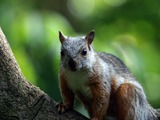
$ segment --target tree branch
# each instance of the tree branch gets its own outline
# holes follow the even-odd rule
[[[71,120],[69,119],[76,120],[88,120],[87,118],[78,113],[74,111],[71,111],[61,115],[59,115],[55,107],[56,102],[52,99],[46,94],[38,88],[35,86],[26,81],[25,77],[24,77],[16,60],[9,45],[5,36],[0,27],[0,120],[52,120],[56,119],[61,120]]]

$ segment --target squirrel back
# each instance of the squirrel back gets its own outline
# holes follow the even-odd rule
[[[123,62],[123,61],[118,58],[115,56],[111,54],[103,52],[97,52],[98,56],[103,60],[109,65],[110,65],[110,66],[112,70],[113,68],[115,73],[113,74],[118,74],[122,76],[120,77],[128,78],[132,80],[134,80],[134,77],[130,71]]]

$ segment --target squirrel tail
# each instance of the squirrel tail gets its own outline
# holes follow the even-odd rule
[[[155,115],[157,116],[158,120],[160,120],[160,109],[155,109]]]
[[[138,82],[134,81],[130,81],[125,83],[124,83],[119,86],[116,92],[116,100],[117,112],[117,116],[119,120],[160,120],[160,109],[154,109],[149,105],[146,97],[142,87],[141,86]]]

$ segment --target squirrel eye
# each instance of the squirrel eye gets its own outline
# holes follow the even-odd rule
[[[86,48],[84,49],[83,50],[81,54],[84,56],[88,53],[87,52]]]
[[[64,55],[64,50],[60,50],[62,51],[60,53],[63,58]]]

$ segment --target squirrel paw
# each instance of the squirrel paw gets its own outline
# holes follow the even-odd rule
[[[64,104],[61,102],[60,102],[55,105],[57,106],[55,106],[60,114],[65,112],[71,110],[71,108],[69,104]]]

